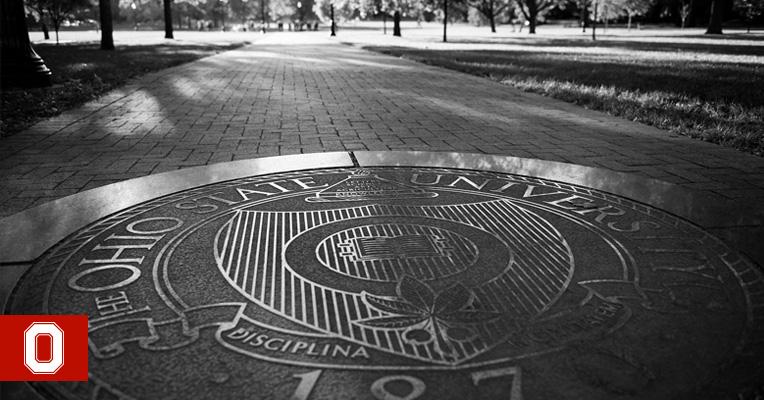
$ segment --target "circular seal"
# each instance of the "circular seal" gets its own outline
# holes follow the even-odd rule
[[[8,306],[8,313],[85,314],[89,315],[90,381],[86,384],[36,384],[36,390],[56,398],[83,399],[116,398],[379,399],[670,399],[725,392],[749,359],[762,354],[753,341],[762,332],[764,283],[757,268],[698,227],[647,205],[586,188],[525,176],[453,169],[380,167],[369,169],[327,169],[257,176],[195,188],[138,205],[91,224],[52,248],[20,281]]]

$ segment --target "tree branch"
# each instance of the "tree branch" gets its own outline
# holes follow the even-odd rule
[[[539,13],[544,10],[551,6],[554,3],[550,1],[544,1],[540,3],[542,4],[538,4],[537,9]]]
[[[525,4],[522,2],[528,0],[516,0],[518,5],[518,7],[521,11],[521,12],[526,19],[527,20],[531,19],[528,13],[525,8]],[[532,1],[534,0],[530,0]]]

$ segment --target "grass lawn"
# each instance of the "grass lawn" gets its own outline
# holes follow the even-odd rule
[[[57,115],[66,110],[93,99],[103,93],[123,84],[130,79],[154,71],[189,62],[197,59],[242,46],[244,42],[233,44],[164,44],[142,45],[118,45],[115,51],[101,51],[96,43],[79,43],[55,45],[49,44],[35,44],[35,49],[53,73],[53,87],[30,89],[8,89],[1,92],[2,104],[0,111],[0,137],[10,135],[25,129],[41,119]]]
[[[761,36],[728,42],[725,37],[709,41],[708,37],[672,39],[658,41],[614,38],[604,41],[592,42],[584,38],[526,38],[518,37],[495,41],[467,40],[446,45],[432,43],[425,45],[366,45],[368,49],[481,76],[531,92],[539,93],[681,134],[736,148],[764,157],[764,40]]]

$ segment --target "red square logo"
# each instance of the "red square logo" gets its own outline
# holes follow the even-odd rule
[[[0,315],[0,345],[2,345],[0,368],[0,381],[88,381],[88,321],[86,315]]]

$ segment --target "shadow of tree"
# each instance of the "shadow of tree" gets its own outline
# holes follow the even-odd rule
[[[603,49],[623,49],[631,51],[686,52],[723,55],[764,55],[764,37],[745,35],[726,35],[721,39],[713,40],[703,36],[683,36],[679,38],[665,38],[668,40],[656,40],[656,36],[631,36],[627,39],[608,38],[604,40],[594,41],[584,37],[570,38],[545,38],[523,37],[499,38],[495,40],[450,38],[449,42],[455,44],[508,44],[532,47],[564,47],[590,49],[596,48]],[[703,40],[700,42],[691,42],[690,39]],[[734,41],[731,45],[730,41]]]
[[[241,46],[241,44],[226,46],[181,43],[177,44],[143,45],[120,46],[114,51],[101,51],[98,43],[78,43],[57,45],[43,44],[34,46],[53,73],[53,87],[29,89],[11,89],[2,91],[2,116],[0,120],[0,136],[7,136],[26,128],[32,123],[42,118],[58,115],[63,111],[93,99],[106,92],[122,85],[130,79],[150,72],[186,63],[214,53]]]
[[[711,60],[692,62],[676,58],[669,52],[659,57],[620,52],[608,53],[522,51],[518,50],[504,51],[427,50],[396,47],[367,47],[371,50],[409,58],[422,62],[485,77],[530,91],[550,95],[560,99],[691,136],[700,137],[714,142],[731,144],[739,148],[759,154],[764,151],[764,74],[759,64],[726,62],[723,55]]]
[[[293,47],[281,45],[258,45],[145,75],[93,102],[5,139],[0,148],[0,170],[5,171],[0,194],[11,200],[0,204],[9,213],[61,196],[126,179],[177,169],[239,159],[292,153],[360,149],[379,150],[424,149],[493,152],[510,151],[494,145],[500,140],[528,158],[538,156],[523,152],[529,141],[537,140],[535,128],[556,118],[538,104],[521,104],[523,99],[497,85],[473,84],[477,79],[468,77],[456,84],[452,79],[456,75],[345,46],[303,45]],[[521,61],[534,54],[517,52],[481,69],[481,74],[500,80],[516,76],[539,77],[551,66],[545,54],[539,54],[533,65],[523,67]],[[591,69],[607,67],[601,59],[591,58],[579,73],[591,83],[606,80],[629,82],[641,67],[635,64],[613,76],[605,71]],[[609,128],[591,126],[592,118],[581,122],[568,122],[575,131],[560,133],[565,140],[575,137],[590,141],[622,140]],[[450,68],[474,71],[480,52],[434,52],[450,62]],[[645,111],[665,107],[658,101],[654,107],[641,107],[643,99],[625,97],[619,102],[604,100],[603,104]],[[651,136],[623,136],[628,141],[672,150],[679,145]],[[655,68],[666,84],[676,81],[669,67]],[[593,102],[604,99],[596,93],[577,97]],[[704,120],[695,114],[681,115],[691,123]],[[743,68],[745,80],[751,76],[743,67],[728,63],[725,68]],[[564,162],[564,156],[543,155]],[[701,145],[697,158],[706,154]],[[564,62],[555,68],[567,68]],[[577,87],[565,93],[576,93]]]

